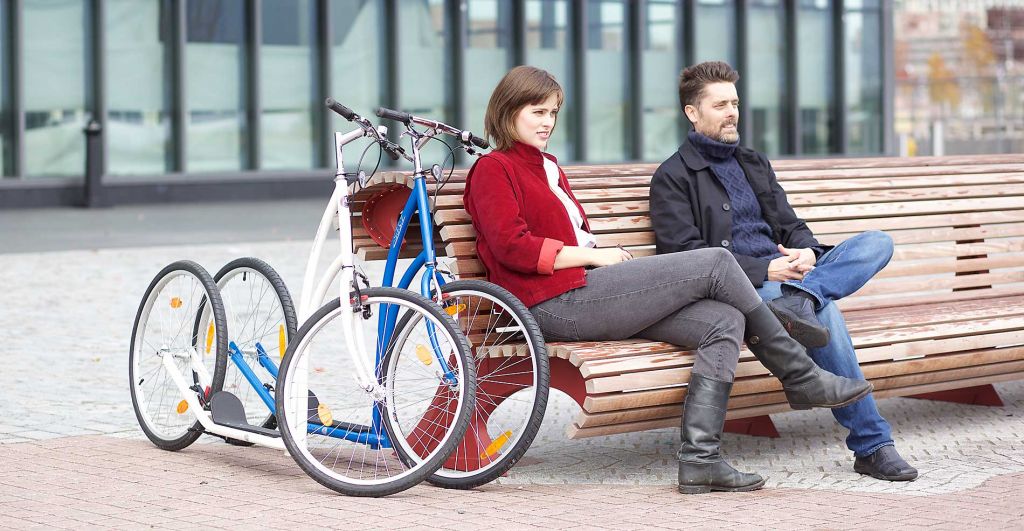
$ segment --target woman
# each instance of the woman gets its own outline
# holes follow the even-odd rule
[[[554,157],[544,153],[564,97],[561,87],[547,71],[522,65],[508,72],[492,93],[485,116],[485,131],[496,149],[476,162],[467,179],[464,201],[478,235],[477,249],[490,279],[518,296],[531,310],[548,340],[610,340],[637,337],[680,345],[696,351],[683,413],[679,459],[679,492],[687,493],[758,490],[765,482],[759,475],[738,472],[722,459],[719,450],[728,399],[744,334],[748,345],[762,363],[781,380],[790,405],[796,409],[842,406],[868,395],[870,383],[841,378],[821,370],[808,357],[803,347],[789,336],[770,309],[762,301],[728,250],[713,248],[635,259],[622,248],[598,248],[584,213]]]

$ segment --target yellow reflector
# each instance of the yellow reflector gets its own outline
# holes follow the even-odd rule
[[[284,325],[279,325],[279,335],[278,339],[279,343],[279,354],[282,359],[286,352],[286,333]]]
[[[481,455],[481,458],[488,458],[498,453],[505,444],[510,440],[513,435],[511,431],[507,431],[492,441]]]
[[[333,423],[333,419],[332,414],[330,410],[326,405],[321,403],[317,408],[317,414],[320,421],[323,425],[327,426],[331,426]]]
[[[170,302],[170,306],[175,309],[180,308],[182,305],[182,299],[178,297],[173,297]]]
[[[180,414],[184,414],[188,409],[188,404],[186,400],[181,400],[178,404],[176,408],[177,413]]]
[[[419,360],[425,365],[431,365],[433,361],[433,356],[429,349],[423,345],[418,345],[416,349],[416,354]]]
[[[208,355],[211,351],[215,333],[214,323],[211,321],[208,328],[206,339],[206,344],[205,351]]]
[[[448,315],[453,316],[467,309],[465,304],[458,304],[450,306],[446,307],[445,310]]]

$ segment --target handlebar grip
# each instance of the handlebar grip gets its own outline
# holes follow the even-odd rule
[[[481,138],[471,134],[470,141],[471,143],[479,148],[484,149],[489,148],[489,144],[486,139]]]
[[[355,112],[331,98],[327,98],[325,102],[326,107],[345,118],[347,120],[351,121],[358,116]]]
[[[408,113],[394,110],[382,107],[378,107],[375,112],[378,117],[392,120],[400,122],[406,125],[409,125],[412,119],[412,115]]]

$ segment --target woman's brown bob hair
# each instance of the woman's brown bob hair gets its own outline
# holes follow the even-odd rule
[[[497,151],[509,149],[517,139],[515,121],[519,111],[528,105],[540,104],[553,94],[557,94],[557,104],[560,108],[565,97],[562,88],[552,75],[547,71],[529,66],[517,66],[508,72],[501,80],[492,93],[484,116],[484,131]]]

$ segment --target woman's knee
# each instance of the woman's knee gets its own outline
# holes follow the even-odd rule
[[[713,319],[709,319],[710,323],[702,342],[706,346],[716,345],[714,349],[722,359],[723,363],[735,365],[739,356],[739,349],[742,344],[745,327],[745,317],[739,310],[729,305],[715,301],[707,300],[702,302],[707,308],[713,312]]]

